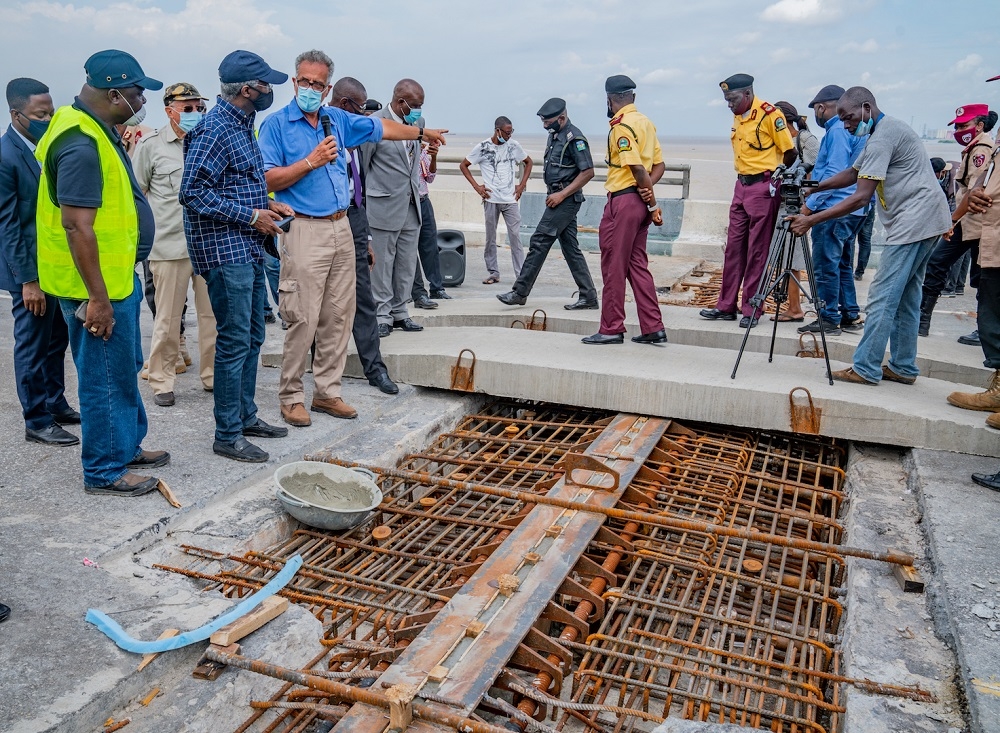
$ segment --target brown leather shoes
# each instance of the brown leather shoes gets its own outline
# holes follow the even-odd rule
[[[947,398],[948,403],[963,409],[995,412],[1000,410],[1000,370],[996,370],[992,376],[990,383],[984,392],[978,393],[952,392]]]
[[[831,374],[834,380],[856,384],[871,386],[877,386],[878,383],[870,381],[858,374],[851,367],[843,370],[835,371]]]
[[[331,398],[314,398],[311,405],[311,410],[315,412],[321,412],[337,418],[348,419],[353,419],[357,417],[357,411],[352,407],[343,401],[341,397]]]
[[[908,377],[897,374],[887,365],[882,366],[883,381],[890,381],[900,383],[906,385],[911,385],[915,383],[917,377]]]
[[[281,415],[285,422],[296,427],[305,427],[311,425],[311,419],[306,411],[303,403],[296,403],[289,405],[280,405]]]

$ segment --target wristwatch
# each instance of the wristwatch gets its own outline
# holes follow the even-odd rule
[[[425,124],[422,118],[418,122],[418,129],[419,131],[417,141],[422,142],[423,140]]]

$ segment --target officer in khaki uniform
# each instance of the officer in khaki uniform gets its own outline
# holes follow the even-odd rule
[[[653,187],[661,178],[665,169],[654,123],[638,111],[634,103],[636,85],[628,76],[618,75],[607,78],[605,85],[610,123],[608,139],[608,172],[605,186],[609,193],[599,230],[599,241],[603,282],[600,331],[581,340],[588,344],[623,344],[625,289],[626,280],[631,284],[639,318],[641,334],[631,338],[635,343],[658,344],[667,341],[653,278],[649,271],[646,247],[648,229],[653,220],[652,212],[656,210]]]
[[[156,232],[149,260],[155,291],[155,315],[149,355],[148,380],[158,407],[175,405],[174,386],[177,368],[185,363],[181,357],[181,322],[189,284],[193,286],[198,321],[199,365],[202,386],[207,391],[213,391],[216,325],[205,281],[199,274],[194,276],[183,226],[183,210],[178,199],[183,167],[183,138],[205,115],[207,101],[192,84],[178,83],[167,87],[163,97],[168,124],[144,137],[134,156],[134,167],[137,181],[149,200],[156,224]]]
[[[756,97],[753,90],[753,77],[746,74],[735,74],[719,84],[734,118],[731,136],[737,179],[729,215],[727,243],[724,255],[723,281],[716,308],[699,311],[701,316],[710,320],[736,320],[738,294],[742,285],[742,318],[739,325],[743,328],[753,327],[757,323],[750,300],[757,292],[766,263],[781,199],[770,191],[770,176],[780,164],[791,165],[795,159],[794,143],[783,115],[776,107]]]

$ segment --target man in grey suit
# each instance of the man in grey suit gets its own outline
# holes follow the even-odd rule
[[[377,143],[367,143],[361,147],[362,163],[366,171],[365,188],[367,214],[371,231],[375,262],[371,275],[372,289],[376,304],[380,338],[387,336],[395,329],[406,331],[420,331],[424,328],[410,319],[407,308],[417,264],[417,249],[421,220],[418,186],[420,166],[420,144],[424,137],[424,124],[421,114],[425,90],[413,79],[403,79],[395,85],[391,102],[372,116],[416,127],[420,131],[416,140],[395,141],[383,140]]]

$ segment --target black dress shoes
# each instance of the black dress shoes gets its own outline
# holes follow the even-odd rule
[[[422,295],[414,298],[413,302],[415,307],[423,309],[435,309],[440,305],[426,295]]]
[[[974,482],[986,488],[1000,492],[1000,472],[992,475],[982,474],[972,474],[971,477]]]
[[[269,458],[268,453],[248,441],[243,436],[237,439],[232,443],[227,443],[219,441],[215,441],[213,445],[213,451],[217,454],[237,461],[255,463],[265,463]]]
[[[496,296],[499,301],[507,305],[522,305],[526,304],[526,296],[521,295],[512,290],[510,291]]]
[[[39,430],[25,429],[25,440],[51,446],[70,446],[80,444],[80,439],[74,435],[65,430],[57,424],[53,424],[45,428]]]
[[[741,328],[755,328],[758,324],[758,318],[752,318],[748,316],[744,316],[740,319],[739,326]]]
[[[439,290],[433,290],[430,292],[430,296],[432,299],[439,300],[452,299],[452,297],[443,289]]]
[[[733,321],[737,320],[737,314],[734,312],[728,312],[722,311],[717,308],[700,310],[699,315],[703,318],[710,320],[716,320]]]
[[[385,394],[393,395],[398,394],[399,390],[398,386],[392,381],[386,373],[382,372],[373,377],[369,378],[369,384],[376,387]]]
[[[631,337],[632,342],[643,344],[656,344],[667,343],[668,340],[664,329],[659,330],[659,331],[647,334]]]
[[[581,297],[574,303],[563,305],[564,309],[569,310],[595,310],[599,309],[599,304],[595,301],[589,301]]]
[[[158,406],[171,406],[175,405],[175,395],[173,391],[154,395],[154,403]]]
[[[53,414],[52,417],[55,422],[60,425],[81,424],[81,416],[79,412],[72,409],[70,409],[65,412],[57,414]]]
[[[265,438],[279,438],[288,436],[288,429],[284,427],[273,426],[258,418],[254,424],[243,428],[242,432],[244,436],[249,436]]]
[[[378,324],[378,334],[381,339],[390,335],[393,329],[391,325],[383,323]]]
[[[0,623],[8,619],[11,613],[11,608],[3,604],[0,604]]]
[[[393,321],[393,329],[398,329],[407,332],[418,332],[424,330],[424,326],[417,323],[410,318],[405,318],[407,319]]]
[[[606,334],[597,333],[580,340],[586,344],[599,345],[622,344],[624,341],[624,334],[618,334],[608,335]]]

